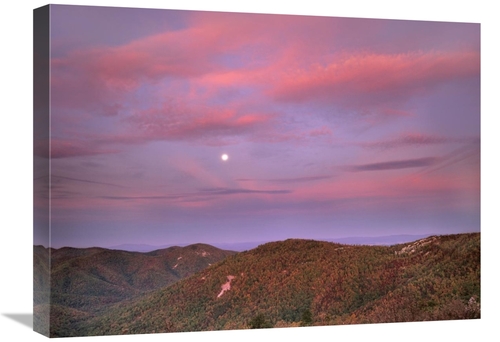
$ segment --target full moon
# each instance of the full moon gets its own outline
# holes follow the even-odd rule
[[[228,160],[228,155],[227,154],[223,154],[221,157],[222,160],[224,161]]]

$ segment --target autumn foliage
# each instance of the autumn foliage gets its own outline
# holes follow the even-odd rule
[[[121,334],[254,328],[420,321],[480,318],[480,233],[430,237],[412,243],[389,246],[367,246],[345,245],[320,241],[292,239],[264,244],[255,249],[230,256],[172,285],[115,303],[81,318],[75,313],[72,322],[60,327],[57,336]],[[221,286],[227,282],[228,276],[232,276],[230,288],[220,296]]]

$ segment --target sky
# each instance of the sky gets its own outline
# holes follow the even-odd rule
[[[157,10],[51,5],[51,66],[50,151],[35,151],[37,159],[50,160],[51,246],[104,247],[128,243],[154,244],[221,243],[282,240],[289,238],[329,239],[356,236],[378,236],[402,234],[445,234],[480,231],[480,25],[472,23],[435,22],[280,15]]]

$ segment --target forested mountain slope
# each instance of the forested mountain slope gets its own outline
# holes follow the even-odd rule
[[[34,246],[34,265],[35,269],[34,286],[34,315],[35,323],[39,321],[40,315],[49,315],[49,295],[51,304],[50,309],[50,316],[54,327],[58,327],[70,325],[75,321],[92,317],[109,305],[144,294],[153,290],[168,286],[205,268],[235,253],[236,252],[222,250],[206,244],[196,244],[184,247],[172,247],[147,253],[132,252],[99,248],[88,248],[82,249],[65,247],[60,249],[50,249],[51,263],[49,268],[48,255],[49,249],[39,246]],[[48,273],[50,267],[50,285]]]
[[[255,249],[228,257],[221,262],[172,285],[131,300],[124,301],[91,318],[79,320],[57,334],[65,336],[212,330],[294,326],[415,321],[476,318],[480,318],[480,233],[440,236],[433,236],[410,243],[387,247],[377,246],[355,246],[308,240],[290,240],[268,243]]]

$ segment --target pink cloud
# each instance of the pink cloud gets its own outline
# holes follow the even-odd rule
[[[303,186],[299,183],[294,184],[293,196],[276,199],[290,204],[295,203],[294,210],[301,210],[300,206],[306,207],[313,203],[315,207],[306,209],[310,211],[325,211],[329,212],[337,210],[341,211],[378,210],[394,209],[399,205],[405,204],[429,207],[431,209],[439,202],[441,208],[445,207],[452,208],[462,205],[455,200],[458,194],[466,198],[477,191],[461,178],[448,174],[424,174],[412,173],[406,176],[402,174],[387,176],[381,175],[375,176],[371,174],[367,176],[358,173],[341,175],[326,181],[309,182]]]
[[[106,149],[98,147],[95,142],[89,141],[78,141],[73,139],[69,140],[55,139],[51,139],[50,147],[51,153],[51,158],[62,158],[80,156],[86,156],[93,155],[115,153],[119,151],[115,149]]]
[[[188,21],[190,26],[184,29],[162,33],[136,40],[120,46],[102,47],[74,51],[52,61],[56,103],[87,105],[93,101],[104,101],[113,96],[118,98],[146,83],[154,83],[165,79],[190,81],[189,87],[198,86],[212,92],[220,88],[246,85],[267,89],[267,94],[278,99],[288,101],[318,100],[346,105],[354,101],[368,105],[406,95],[433,85],[466,76],[479,74],[479,54],[475,52],[420,52],[395,54],[350,52],[344,49],[339,58],[331,50],[337,43],[346,44],[349,38],[361,38],[380,29],[380,22],[339,20],[334,22],[329,18],[298,16],[275,16],[193,12]],[[278,47],[275,43],[286,39],[286,44]],[[234,65],[226,61],[226,56],[236,61]]]
[[[114,47],[103,47],[72,51],[68,55],[52,60],[53,76],[51,80],[54,97],[54,105],[75,108],[87,108],[101,104],[107,104],[111,101],[119,101],[145,83],[154,83],[166,77],[190,77],[208,72],[213,68],[206,57],[209,49],[202,53],[202,46],[197,45],[189,36],[189,32],[170,32],[139,40],[125,45]]]
[[[384,149],[412,146],[424,146],[442,144],[457,142],[457,139],[448,138],[448,137],[419,133],[404,133],[392,138],[379,140],[366,143],[361,143],[361,146],[365,147],[374,148],[380,148]]]
[[[160,108],[154,108],[139,112],[130,117],[128,120],[147,140],[176,140],[191,139],[222,138],[246,134],[268,125],[272,119],[272,115],[268,114],[240,114],[236,110],[229,108],[225,109],[217,108],[207,108],[192,106],[191,107],[184,104],[165,104]]]
[[[373,53],[345,55],[325,65],[318,64],[297,70],[282,77],[276,84],[271,94],[279,100],[297,102],[314,100],[342,105],[359,104],[367,106],[388,103],[394,99],[398,101],[405,100],[411,95],[428,89],[436,85],[469,77],[479,75],[479,53],[466,51],[448,52],[436,52],[432,51],[397,54],[377,54]]]
[[[313,137],[326,136],[331,136],[332,134],[331,128],[324,126],[321,127],[316,129],[311,130],[308,132],[309,136]]]
[[[386,149],[409,147],[411,146],[418,147],[458,143],[459,144],[472,144],[476,143],[477,139],[476,137],[460,137],[460,138],[414,132],[415,133],[407,132],[393,137],[370,142],[360,143],[358,145],[369,148]]]
[[[248,47],[257,44],[272,46],[272,37],[261,33],[269,32],[269,27],[277,25],[273,21],[268,20],[257,25],[248,16],[208,15],[193,13],[192,26],[185,29],[161,33],[136,40],[120,46],[98,47],[70,52],[67,56],[52,60],[52,67],[56,69],[55,85],[64,80],[65,71],[73,73],[77,68],[88,74],[90,79],[94,80],[105,87],[130,91],[143,82],[153,82],[166,77],[198,77],[215,71],[231,70],[217,59],[221,54],[238,52],[242,49],[251,52]]]
[[[143,143],[153,140],[196,140],[212,145],[235,143],[244,139],[269,142],[304,141],[311,139],[327,139],[333,135],[331,129],[318,121],[318,127],[301,127],[291,125],[279,119],[281,109],[276,109],[276,103],[309,101],[345,106],[361,111],[374,108],[385,117],[401,117],[411,115],[391,104],[403,102],[411,95],[441,83],[479,74],[479,54],[475,52],[420,52],[393,54],[370,52],[349,54],[350,49],[333,50],[337,41],[345,45],[349,35],[363,37],[366,28],[349,21],[333,24],[330,18],[283,16],[266,16],[234,15],[194,12],[189,19],[187,28],[157,34],[116,46],[103,46],[73,51],[52,61],[53,76],[52,80],[54,107],[77,109],[98,116],[117,117],[120,127],[113,132],[107,132],[108,138],[97,138],[99,144],[120,144]],[[115,150],[84,146],[78,143],[72,148],[61,146],[57,154],[61,156],[71,156],[71,149],[77,154],[108,153]],[[374,27],[379,27],[381,22],[369,22]],[[283,46],[276,43],[285,40]]]
[[[276,143],[287,142],[306,143],[312,139],[320,139],[331,138],[333,134],[330,128],[324,125],[316,128],[310,128],[290,127],[279,120],[279,113],[254,112],[246,113],[237,106],[227,106],[227,108],[192,105],[168,102],[159,107],[139,111],[124,119],[121,131],[100,136],[94,135],[88,138],[93,140],[99,146],[115,146],[131,144],[142,144],[154,141],[178,141],[187,140],[191,142],[211,146],[220,146],[236,144],[244,141]]]
[[[75,50],[52,60],[52,83],[56,96],[56,104],[83,106],[96,101],[109,100],[109,96],[118,96],[123,92],[132,92],[144,83],[154,83],[164,79],[192,81],[197,78],[208,87],[216,85],[220,87],[244,83],[262,82],[267,76],[266,70],[277,63],[290,65],[298,54],[304,56],[303,50],[308,46],[307,51],[317,51],[312,45],[322,45],[311,42],[310,36],[320,37],[326,35],[324,28],[330,20],[318,18],[295,16],[240,15],[235,14],[192,12],[189,21],[190,27],[179,30],[165,32],[135,40],[119,46],[98,46],[81,50]],[[276,49],[276,41],[291,35],[295,37],[283,48]],[[228,56],[239,61],[233,66],[224,59]]]

